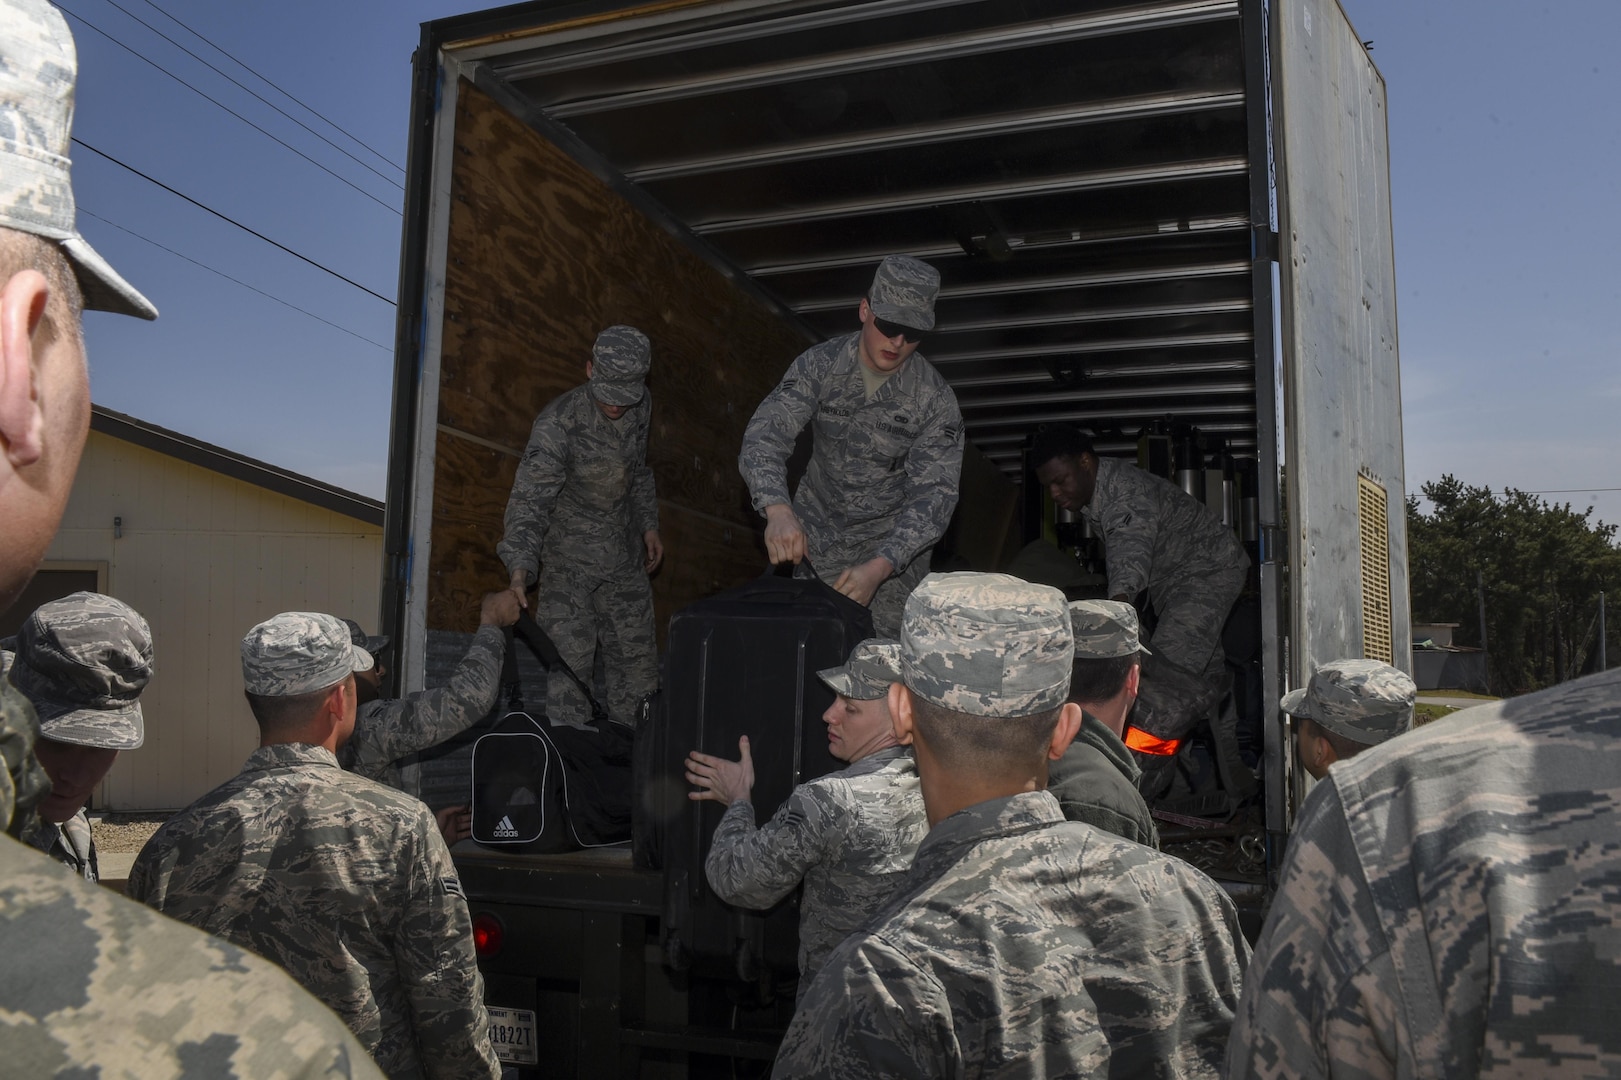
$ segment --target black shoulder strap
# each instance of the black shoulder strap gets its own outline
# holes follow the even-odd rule
[[[501,680],[507,691],[509,708],[522,712],[522,695],[516,657],[516,638],[522,638],[536,658],[547,670],[549,677],[559,673],[565,675],[581,690],[590,706],[594,726],[601,730],[609,717],[606,710],[595,697],[587,683],[578,676],[562,658],[555,645],[527,611],[520,611],[517,622],[506,631],[506,649]]]

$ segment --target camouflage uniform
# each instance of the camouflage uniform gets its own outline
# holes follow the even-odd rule
[[[108,890],[64,874],[51,860],[8,837],[0,837],[0,949],[6,977],[0,981],[0,1051],[7,1075],[32,1077],[133,1076],[156,1080],[205,1076],[222,1080],[371,1080],[383,1076],[340,1020],[273,965],[230,944],[178,924]],[[0,679],[0,751],[7,767],[0,771],[0,824],[32,817],[31,805],[50,787],[31,750],[37,725],[32,706],[12,684]]]
[[[844,569],[881,556],[895,567],[894,575],[880,586],[870,605],[877,635],[897,637],[905,598],[928,572],[931,549],[948,526],[957,501],[963,449],[963,423],[954,393],[920,352],[914,354],[869,397],[861,372],[858,332],[829,340],[802,353],[756,410],[746,430],[738,465],[757,509],[790,502],[805,531],[808,557],[816,573],[831,584]],[[879,269],[869,302],[875,314],[911,325],[923,321],[903,313],[927,308],[929,329],[939,274],[916,260],[889,257]],[[813,429],[812,460],[791,499],[786,464],[807,422]]]
[[[893,747],[873,753],[847,768],[796,787],[769,822],[755,830],[753,806],[745,799],[731,803],[717,828],[704,869],[710,885],[723,900],[742,907],[766,910],[784,898],[803,880],[805,886],[799,921],[799,966],[802,988],[809,986],[826,955],[897,889],[927,829],[915,765],[909,749]]]
[[[32,822],[22,830],[20,837],[22,842],[45,854],[87,881],[94,883],[99,881],[99,864],[87,811],[81,807],[73,816],[58,824],[44,820],[36,814]]]
[[[17,835],[24,844],[46,854],[54,861],[62,864],[89,882],[99,881],[99,867],[87,812],[82,807],[73,817],[59,824],[46,821],[35,813],[30,813],[18,824]],[[14,660],[14,653],[0,649],[0,684]],[[45,784],[47,791],[51,785],[47,776]]]
[[[382,1076],[338,1019],[271,965],[76,878],[8,836],[0,838],[0,1071],[15,1077],[140,1077],[146,1080],[204,1076],[229,1080],[309,1080]],[[87,307],[154,317],[155,310],[77,235],[67,156],[77,57],[62,13],[41,0],[0,0],[0,229],[16,229],[52,240],[75,267]],[[39,727],[34,708],[8,677],[0,680],[0,827],[21,828],[52,784],[32,751]],[[0,555],[15,562],[12,519],[0,520]],[[78,454],[78,441],[51,441],[49,452]]]
[[[1006,795],[962,808],[933,826],[898,896],[832,953],[803,999],[783,1042],[773,1074],[781,1077],[1116,1076],[1217,1076],[1247,954],[1233,904],[1220,888],[1186,863],[1064,818],[1053,795],[1043,791]],[[902,674],[911,696],[986,722],[1040,715],[1064,704],[1073,653],[1070,617],[1061,592],[1001,575],[953,574],[929,576],[908,600],[902,640]]]
[[[1091,714],[1085,714],[1079,732],[1060,760],[1049,763],[1048,791],[1057,799],[1065,819],[1089,824],[1126,839],[1157,849],[1159,836],[1149,809],[1136,784],[1142,772],[1119,736]]]
[[[1146,588],[1158,619],[1152,640],[1155,658],[1146,669],[1131,726],[1161,740],[1182,740],[1216,701],[1222,689],[1224,659],[1221,636],[1224,623],[1247,579],[1250,561],[1236,537],[1206,507],[1174,485],[1127,462],[1099,456],[1094,494],[1081,512],[1104,536],[1109,595],[1133,599]]]
[[[408,695],[401,699],[377,699],[359,706],[353,736],[337,755],[344,768],[363,776],[398,788],[401,780],[396,761],[439,744],[467,729],[489,713],[497,700],[506,640],[500,626],[487,625],[479,627],[469,650],[445,686]]]
[[[141,852],[131,872],[126,892],[162,912],[274,960],[342,1017],[389,1077],[497,1075],[473,948],[471,925],[454,866],[430,810],[409,796],[343,771],[332,754],[318,746],[283,744],[262,747],[249,756],[242,772],[166,823]]]
[[[1616,992],[1621,986],[1621,911],[1615,896],[1621,877],[1621,672],[1611,671],[1520,698],[1465,710],[1336,764],[1308,796],[1289,848],[1280,891],[1262,933],[1229,1050],[1228,1074],[1235,1077],[1621,1076],[1621,1025],[1616,1024]]]
[[[590,681],[597,642],[602,642],[608,684],[606,706],[615,720],[634,725],[640,700],[657,688],[658,675],[651,586],[642,565],[642,535],[659,527],[653,472],[646,462],[651,403],[640,382],[649,367],[648,339],[630,327],[610,327],[596,339],[592,381],[556,397],[537,417],[510,494],[505,516],[505,533],[496,550],[511,575],[522,570],[528,582],[540,581],[533,616],[555,643],[562,658],[582,680]],[[590,717],[579,689],[565,676],[547,679],[548,719],[584,726]],[[608,419],[594,403],[631,406],[617,421]]]
[[[899,1077],[1218,1076],[1247,954],[1232,902],[1220,888],[1186,863],[1064,818],[1050,793],[1034,792],[977,804],[936,825],[921,845],[912,871],[894,902],[831,953],[820,976],[803,996],[772,1073],[780,1077]]]
[[[126,892],[157,910],[273,959],[341,1016],[389,1077],[498,1076],[467,909],[450,856],[430,811],[414,798],[344,771],[325,747],[276,742],[253,751],[241,772],[165,824],[142,851],[131,872]],[[288,697],[330,686],[333,675],[371,664],[370,656],[352,647],[346,628],[329,616],[290,612],[259,625],[243,641],[244,678],[250,693]]]
[[[1129,840],[1158,848],[1158,833],[1149,809],[1138,788],[1141,770],[1117,733],[1093,715],[1085,714],[1077,735],[1060,760],[1049,765],[1048,790],[1057,798],[1066,819],[1091,824]],[[1137,658],[1148,652],[1140,644],[1137,612],[1129,604],[1101,599],[1072,602],[1069,606],[1075,642],[1075,662],[1071,673],[1080,672],[1083,665],[1126,657]],[[1085,708],[1072,685],[1070,697]]]
[[[802,879],[805,885],[799,923],[799,988],[807,988],[826,955],[895,891],[928,827],[912,755],[905,747],[888,746],[854,759],[848,768],[798,786],[766,825],[756,831],[752,806],[746,797],[731,804],[716,830],[705,868],[710,885],[723,900],[743,907],[767,909],[786,897]],[[853,649],[846,664],[816,673],[839,696],[870,702],[886,695],[890,684],[899,679],[899,643],[882,639],[865,639]]]
[[[139,748],[144,743],[144,726],[139,697],[154,671],[152,634],[144,618],[122,601],[97,593],[81,591],[43,604],[28,617],[14,642],[19,651],[13,661],[0,665],[33,705],[40,721],[40,737],[54,743],[119,751]],[[93,883],[99,879],[99,866],[87,811],[82,806],[59,824],[38,816],[20,833],[21,839]]]

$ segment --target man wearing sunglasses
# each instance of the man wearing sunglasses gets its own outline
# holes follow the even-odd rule
[[[934,326],[934,303],[939,287],[939,272],[919,260],[894,254],[881,261],[868,294],[859,302],[860,331],[819,344],[799,356],[757,409],[746,430],[739,465],[755,506],[767,519],[765,540],[772,563],[806,563],[840,592],[871,608],[876,635],[898,637],[905,598],[928,572],[931,549],[947,527],[957,500],[963,445],[962,419],[953,391],[918,351]],[[808,423],[814,432],[811,462],[792,497],[787,486],[787,462],[798,436]]]

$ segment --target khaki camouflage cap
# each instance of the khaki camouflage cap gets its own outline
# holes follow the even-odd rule
[[[1018,717],[1034,715],[1063,705],[1068,692],[1073,658],[1073,639],[1068,608],[1061,590],[1029,583],[1007,575],[964,572],[928,575],[906,601],[902,637],[902,679],[914,694],[946,709],[985,717]]]
[[[339,683],[352,672],[369,671],[374,665],[370,654],[352,643],[348,628],[335,616],[306,612],[283,613],[255,626],[240,642],[245,691],[258,696],[289,697],[319,691]]]
[[[847,698],[859,700],[873,700],[886,695],[890,684],[901,680],[900,667],[900,643],[896,640],[872,638],[863,640],[852,651],[845,665],[816,672],[818,677],[836,693]]]
[[[1296,716],[1309,718],[1330,732],[1364,745],[1376,744],[1409,730],[1416,700],[1416,684],[1407,674],[1383,662],[1361,659],[1347,659],[1324,663],[1312,675],[1306,688],[1292,691],[1279,702],[1283,711]]]
[[[935,322],[934,306],[940,283],[940,273],[929,265],[909,256],[891,255],[883,259],[878,268],[867,296],[869,310],[878,318],[923,331],[932,330]]]
[[[77,233],[76,206],[71,182],[69,153],[77,64],[73,38],[61,13],[43,0],[0,0],[0,225],[57,242],[76,272],[86,308],[155,319],[157,309],[119,274]]]
[[[650,343],[648,338],[637,329],[623,325],[614,325],[599,333],[593,348],[593,369],[590,377],[591,395],[596,400],[609,406],[630,406],[640,402],[644,393],[644,380],[650,367]]]
[[[153,641],[147,621],[130,606],[114,598],[91,592],[78,592],[41,606],[30,615],[17,636],[17,654],[8,678],[32,702],[39,718],[41,735],[56,742],[118,750],[138,749],[144,741],[143,717],[138,698],[153,674]]]
[[[1123,602],[1108,600],[1080,600],[1069,604],[1075,643],[1075,658],[1080,659],[1108,659],[1150,653],[1140,642],[1138,614],[1133,606]]]

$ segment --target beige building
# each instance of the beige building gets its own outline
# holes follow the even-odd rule
[[[29,593],[0,618],[0,636],[8,635],[37,603],[86,587],[123,599],[147,617],[154,635],[156,674],[143,696],[146,745],[121,755],[92,803],[93,808],[123,811],[177,809],[236,773],[257,742],[256,726],[242,696],[238,643],[248,627],[283,610],[316,610],[354,618],[376,633],[382,560],[383,504],[96,406],[80,471],[58,535]]]

